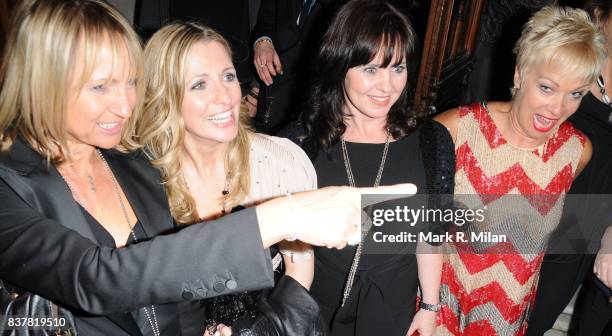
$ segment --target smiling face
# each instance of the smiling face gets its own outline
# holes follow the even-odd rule
[[[186,132],[186,141],[205,142],[212,145],[231,142],[237,136],[241,95],[240,87],[232,61],[226,49],[221,43],[213,41],[195,43],[186,60],[185,86],[181,112]]]
[[[514,125],[520,135],[540,144],[547,140],[565,120],[575,113],[583,97],[588,91],[591,84],[583,79],[570,76],[552,61],[540,66],[533,66],[526,71],[523,79],[517,69],[514,77],[515,85],[518,89],[514,98],[511,116]]]
[[[390,110],[405,89],[407,81],[407,73],[405,60],[401,60],[393,59],[387,67],[381,67],[383,57],[380,52],[376,56],[370,63],[350,68],[347,73],[344,82],[344,86],[346,105],[345,103],[346,112],[354,118],[373,119],[386,120]]]
[[[71,83],[67,91],[66,105],[66,125],[68,144],[73,145],[86,145],[104,148],[111,148],[119,143],[124,125],[130,116],[134,107],[136,98],[135,81],[131,76],[129,59],[127,49],[123,46],[115,53],[109,40],[105,39],[95,51],[95,62],[90,77],[81,85],[81,77],[85,70],[85,52],[82,47],[78,52],[71,77]]]

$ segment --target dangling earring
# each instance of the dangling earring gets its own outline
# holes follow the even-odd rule
[[[511,95],[513,96],[518,92],[516,91],[520,90],[520,85],[513,84],[513,85],[511,89]]]

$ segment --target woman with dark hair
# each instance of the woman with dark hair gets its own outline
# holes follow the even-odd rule
[[[355,0],[343,6],[333,20],[322,41],[322,46],[314,61],[314,79],[303,118],[306,134],[298,139],[313,161],[317,173],[319,186],[340,185],[362,186],[383,185],[405,182],[415,183],[421,193],[452,194],[454,162],[452,140],[444,127],[432,120],[417,120],[409,105],[408,67],[413,58],[416,37],[407,18],[387,1]],[[423,335],[431,335],[435,327],[442,259],[441,255],[423,253],[418,255],[403,253],[373,255],[369,253],[373,232],[365,233],[359,246],[331,252],[315,248],[315,275],[311,290],[333,335],[407,335],[417,330]],[[420,283],[422,297],[420,309],[415,315],[417,290]]]

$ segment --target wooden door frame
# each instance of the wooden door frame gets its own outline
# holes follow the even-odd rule
[[[441,82],[445,79],[451,79],[454,74],[453,66],[465,64],[471,60],[474,50],[480,19],[486,0],[465,1],[461,0],[432,0],[428,17],[428,25],[424,42],[414,100],[413,105],[414,110],[421,116],[430,115],[436,112],[432,107],[438,96]],[[455,5],[463,6],[467,4],[470,5],[469,12],[463,15],[470,20],[464,21],[459,15],[457,25],[452,32],[451,27]],[[463,24],[467,24],[466,35],[462,46],[459,34],[463,28]],[[449,60],[444,58],[449,42],[450,54]],[[453,34],[453,40],[449,41],[450,34]]]

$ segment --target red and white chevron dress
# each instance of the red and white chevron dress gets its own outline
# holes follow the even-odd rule
[[[476,104],[459,108],[460,119],[455,147],[456,151],[455,200],[469,193],[478,202],[469,206],[486,206],[488,211],[480,230],[490,229],[496,232],[502,232],[510,237],[511,244],[482,244],[478,253],[468,252],[460,242],[445,244],[446,252],[442,275],[441,300],[443,305],[440,315],[436,335],[476,335],[480,336],[497,335],[523,335],[526,330],[529,313],[534,302],[540,267],[543,258],[548,236],[559,222],[565,194],[569,189],[586,140],[584,136],[569,123],[564,122],[544,146],[534,149],[523,149],[512,145],[505,140],[489,114],[485,104]],[[503,251],[503,253],[486,253],[486,251]]]

